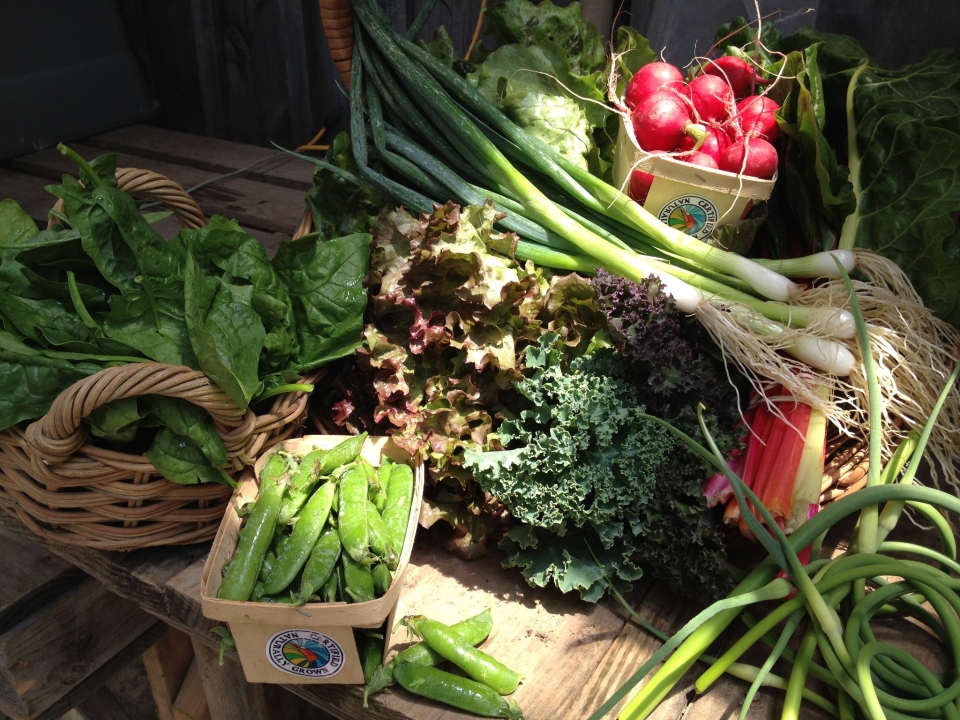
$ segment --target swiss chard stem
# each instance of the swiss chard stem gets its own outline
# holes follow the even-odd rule
[[[839,250],[851,250],[855,247],[857,231],[859,223],[859,206],[861,193],[860,180],[860,160],[857,142],[857,126],[854,102],[856,88],[860,76],[869,65],[865,62],[854,71],[848,84],[846,96],[847,150],[848,158],[847,163],[849,170],[848,178],[852,186],[855,205],[853,212],[844,220],[838,244]]]

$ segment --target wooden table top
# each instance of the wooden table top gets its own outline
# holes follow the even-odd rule
[[[583,603],[576,594],[528,587],[518,570],[502,569],[498,552],[468,563],[433,544],[422,529],[405,578],[398,613],[421,614],[452,624],[489,607],[492,611],[495,629],[483,648],[523,674],[526,678],[514,696],[529,720],[550,720],[587,717],[660,646],[660,642],[630,620],[624,609],[608,598],[596,604]],[[195,197],[207,215],[218,213],[235,218],[271,252],[298,227],[305,192],[311,186],[312,166],[272,150],[137,125],[110,132],[69,145],[88,158],[107,151],[123,153],[118,165],[156,170],[189,187],[224,173],[241,172],[196,191]],[[128,553],[105,552],[38,540],[54,552],[101,581],[109,589],[213,648],[219,640],[210,630],[218,623],[203,618],[198,590],[209,543],[183,547],[147,549]],[[289,690],[338,718],[434,720],[475,717],[398,691],[375,694],[366,710],[361,705],[361,687],[339,685],[287,685]],[[13,159],[0,167],[0,198],[12,197],[43,225],[54,200],[41,187],[75,168],[53,148]],[[737,717],[747,684],[725,677],[701,697],[691,691],[701,666],[688,673],[652,717],[656,719],[714,720]],[[671,634],[703,606],[679,599],[660,583],[643,580],[629,599],[641,616]],[[783,693],[763,690],[754,702],[749,717],[762,719],[779,717]],[[31,534],[15,517],[0,511],[0,524],[18,533]],[[172,236],[177,231],[174,219],[168,218],[160,232]],[[807,705],[803,717],[816,720],[827,715]],[[405,645],[409,640],[403,630],[394,634],[394,645]],[[728,629],[726,639],[742,634],[742,626]]]

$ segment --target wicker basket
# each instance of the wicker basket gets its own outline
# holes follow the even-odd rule
[[[203,373],[186,367],[144,362],[105,369],[63,390],[45,416],[25,427],[16,426],[0,432],[0,502],[39,535],[63,543],[109,550],[131,550],[150,546],[184,544],[208,540],[215,535],[233,490],[221,484],[180,485],[162,478],[146,457],[103,448],[91,442],[83,418],[105,403],[119,399],[151,394],[185,399],[207,410],[226,446],[229,462],[226,472],[235,477],[255,460],[262,448],[288,438],[301,427],[306,416],[309,393],[290,393],[276,397],[268,412],[258,415],[250,410],[242,410]],[[180,186],[155,172],[118,168],[119,189],[161,202],[173,211],[185,227],[202,227],[207,221],[194,200]],[[303,379],[308,383],[319,379],[322,371]]]

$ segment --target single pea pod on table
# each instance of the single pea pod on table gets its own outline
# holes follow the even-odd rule
[[[393,673],[397,683],[410,692],[484,717],[505,718],[509,720],[522,720],[523,715],[515,701],[507,699],[485,684],[431,667],[407,662],[400,662],[395,667]]]
[[[422,638],[427,645],[445,659],[455,664],[475,680],[491,688],[501,695],[508,695],[515,691],[523,677],[492,656],[474,647],[448,626],[437,621],[421,616],[407,616],[402,621],[413,633]]]
[[[364,707],[367,707],[367,700],[370,695],[394,684],[393,670],[397,663],[406,662],[426,666],[435,666],[445,659],[429,647],[426,643],[421,641],[400,652],[389,661],[376,669],[366,684],[364,691]],[[450,626],[463,640],[474,646],[479,645],[489,636],[493,626],[492,614],[489,608],[477,615]]]

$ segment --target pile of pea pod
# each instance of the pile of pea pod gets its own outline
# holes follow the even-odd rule
[[[365,602],[384,595],[390,587],[403,545],[413,496],[413,473],[410,466],[385,460],[377,469],[359,455],[366,437],[366,433],[349,438],[330,450],[313,450],[301,458],[281,450],[269,455],[260,473],[259,493],[255,502],[237,510],[246,517],[234,555],[224,567],[224,576],[217,596],[222,599],[303,605],[308,602]]]
[[[503,697],[514,692],[522,679],[521,675],[476,647],[487,638],[493,627],[492,615],[489,609],[473,617],[450,626],[423,616],[407,616],[400,622],[422,640],[400,652],[385,664],[380,664],[383,654],[382,635],[369,634],[361,639],[361,658],[366,685],[364,693],[364,708],[369,695],[397,683],[408,691],[484,717],[504,718],[508,720],[522,720],[523,714],[514,700]],[[468,677],[453,674],[434,667],[445,660],[460,668]]]

